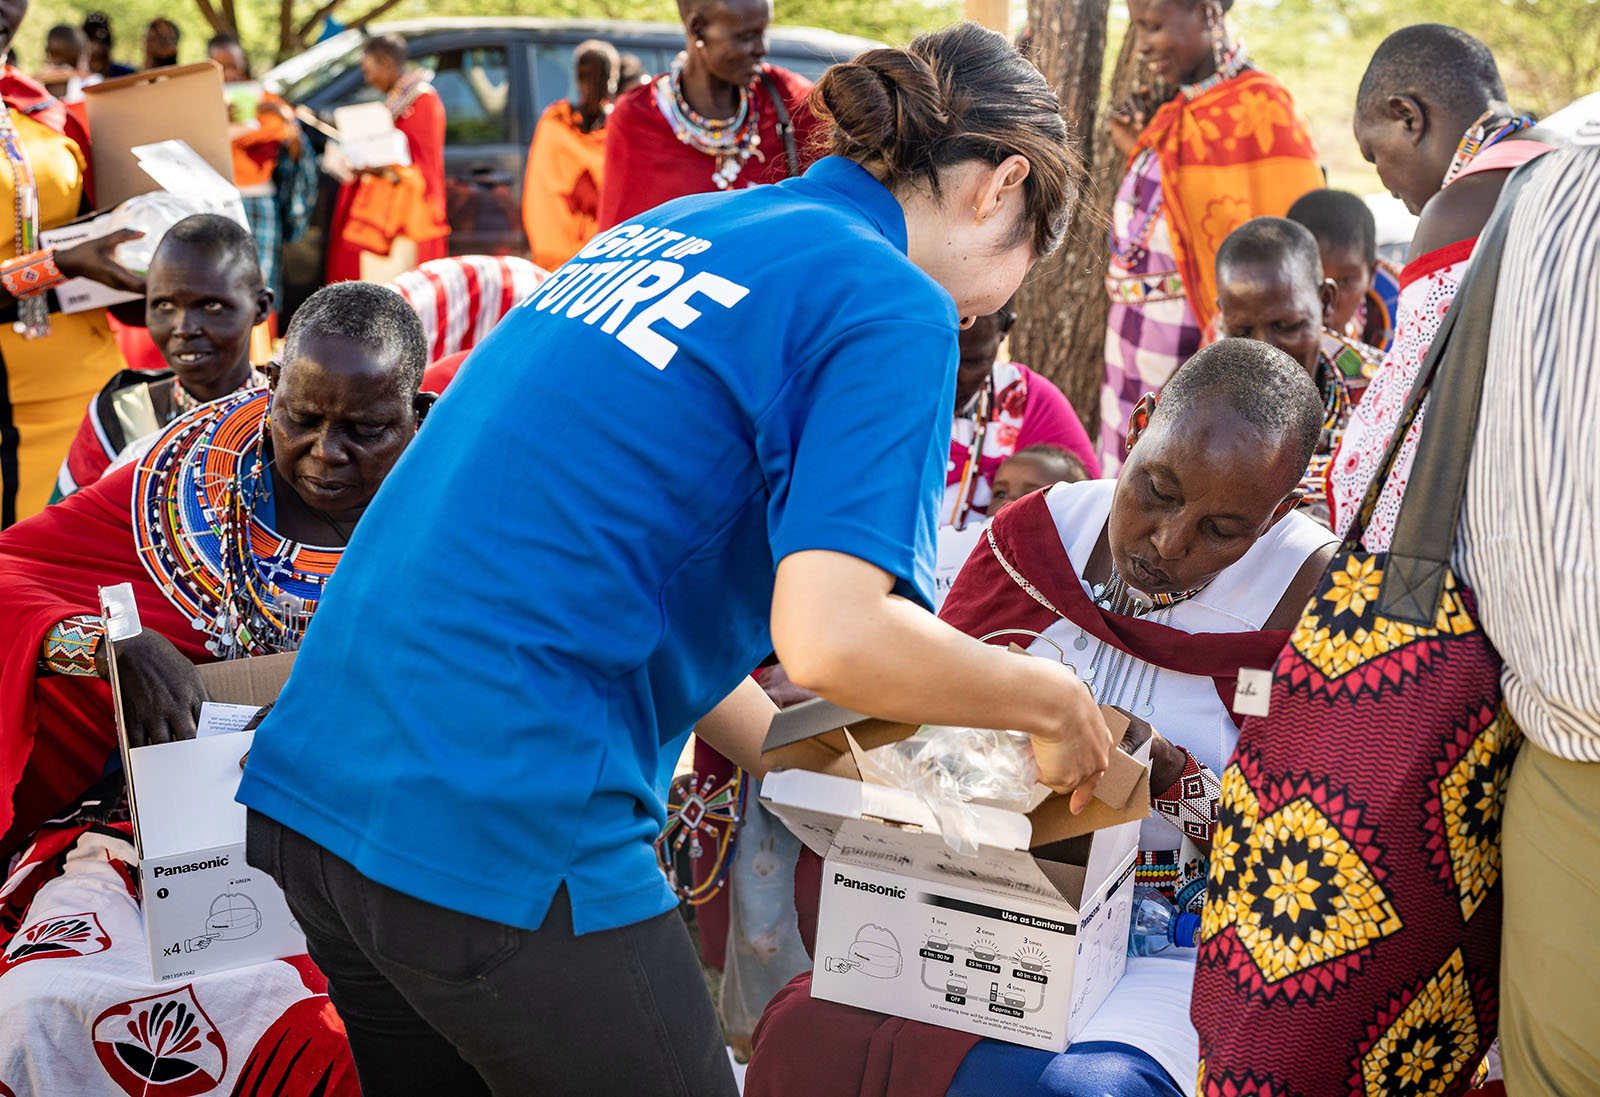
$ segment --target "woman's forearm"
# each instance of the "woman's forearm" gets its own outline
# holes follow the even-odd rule
[[[1063,790],[1091,786],[1106,765],[1111,736],[1088,691],[1070,669],[1051,660],[1024,658],[967,636],[911,603],[890,595],[892,580],[877,567],[843,554],[817,551],[792,554],[779,564],[771,628],[776,650],[792,681],[844,707],[894,721],[1012,729],[1031,735],[1044,783]]]

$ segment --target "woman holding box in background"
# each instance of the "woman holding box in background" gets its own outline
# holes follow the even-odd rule
[[[127,231],[59,250],[39,245],[39,230],[69,222],[86,207],[87,134],[66,108],[35,81],[8,64],[0,72],[0,96],[5,110],[0,118],[0,208],[12,218],[9,232],[0,231],[0,448],[0,529],[42,508],[49,499],[57,470],[89,401],[124,364],[102,310],[60,315],[52,288],[70,277],[87,277],[118,289],[142,292],[144,281],[112,260],[116,245],[139,234]],[[28,0],[0,0],[0,55],[9,48],[27,12]]]
[[[969,639],[926,612],[947,447],[960,318],[993,313],[1058,241],[1085,177],[1048,84],[1000,35],[966,24],[833,67],[817,86],[835,154],[781,185],[675,200],[597,237],[495,330],[437,408],[437,437],[421,436],[351,543],[355,564],[332,583],[285,691],[257,737],[238,796],[251,809],[249,858],[280,881],[330,987],[367,1093],[732,1094],[736,1090],[704,978],[650,844],[664,821],[663,780],[691,730],[759,776],[761,742],[775,708],[748,674],[774,647],[796,682],[848,707],[913,722],[996,723],[1031,733],[1046,781],[1087,804],[1112,743],[1085,687],[1062,665],[1017,657]],[[567,443],[581,437],[605,479],[628,489],[571,496]],[[600,384],[575,384],[557,362],[589,361]],[[794,309],[794,285],[810,286],[807,308]]]

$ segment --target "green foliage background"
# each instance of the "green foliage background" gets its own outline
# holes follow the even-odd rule
[[[1600,88],[1600,0],[1237,0],[1229,18],[1261,66],[1286,82],[1308,119],[1335,184],[1366,192],[1378,189],[1377,177],[1361,160],[1350,134],[1350,113],[1359,79],[1373,48],[1390,31],[1415,22],[1446,22],[1464,28],[1491,45],[1500,63],[1515,105],[1543,113]],[[199,60],[211,31],[194,0],[43,0],[34,4],[16,44],[25,70],[39,64],[45,31],[56,22],[80,23],[84,13],[97,7],[112,11],[118,40],[117,56],[137,64],[142,52],[142,28],[154,15],[168,15],[182,28],[181,60]],[[961,17],[960,0],[777,0],[777,15],[783,23],[818,26],[898,44]],[[386,20],[443,15],[525,15],[676,20],[675,0],[399,0],[383,14]],[[235,0],[242,36],[259,70],[270,64],[276,47],[280,0]],[[1112,0],[1111,54],[1114,59],[1126,26],[1123,0]],[[335,17],[347,22],[369,11],[380,0],[342,0]],[[291,0],[297,21],[319,7],[315,0]],[[1013,27],[1020,28],[1026,3],[1014,2]]]

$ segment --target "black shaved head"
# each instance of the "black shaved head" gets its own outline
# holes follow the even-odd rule
[[[409,399],[418,393],[429,358],[429,343],[418,315],[399,294],[387,288],[364,282],[339,282],[321,288],[297,309],[286,333],[281,359],[286,365],[298,360],[302,341],[334,335],[372,349],[398,373]]]
[[[1376,228],[1374,216],[1365,202],[1352,192],[1323,188],[1306,193],[1290,207],[1286,215],[1288,219],[1306,227],[1315,238],[1319,246],[1354,249],[1369,265],[1376,259]]]
[[[386,34],[369,37],[363,45],[363,54],[389,59],[397,67],[403,68],[407,59],[408,51],[405,39],[397,34]]]
[[[1276,267],[1281,264],[1294,274],[1304,279],[1314,295],[1321,285],[1324,277],[1317,241],[1308,229],[1292,220],[1273,217],[1258,217],[1246,222],[1231,232],[1219,248],[1215,262],[1219,282],[1223,280],[1220,272],[1248,264],[1258,264]]]
[[[1207,346],[1182,365],[1165,386],[1150,421],[1150,430],[1179,420],[1190,406],[1213,401],[1228,407],[1241,421],[1259,431],[1265,440],[1299,453],[1294,466],[1303,471],[1315,452],[1323,430],[1324,408],[1320,392],[1300,363],[1268,344],[1249,339],[1227,338]]]
[[[231,218],[215,214],[197,214],[186,218],[176,224],[161,238],[153,263],[164,253],[181,246],[206,255],[222,259],[249,272],[251,288],[258,291],[265,285],[257,245],[250,231]]]
[[[1491,51],[1484,43],[1456,27],[1431,23],[1408,26],[1389,35],[1377,48],[1360,83],[1357,101],[1357,117],[1366,115],[1392,96],[1407,96],[1450,117],[1476,117],[1492,104],[1505,100],[1504,86]]]

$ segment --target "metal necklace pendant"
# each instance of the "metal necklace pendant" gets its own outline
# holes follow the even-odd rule
[[[1073,642],[1074,649],[1078,651],[1083,651],[1087,649],[1089,645],[1089,641],[1086,632],[1080,630],[1078,637]]]

